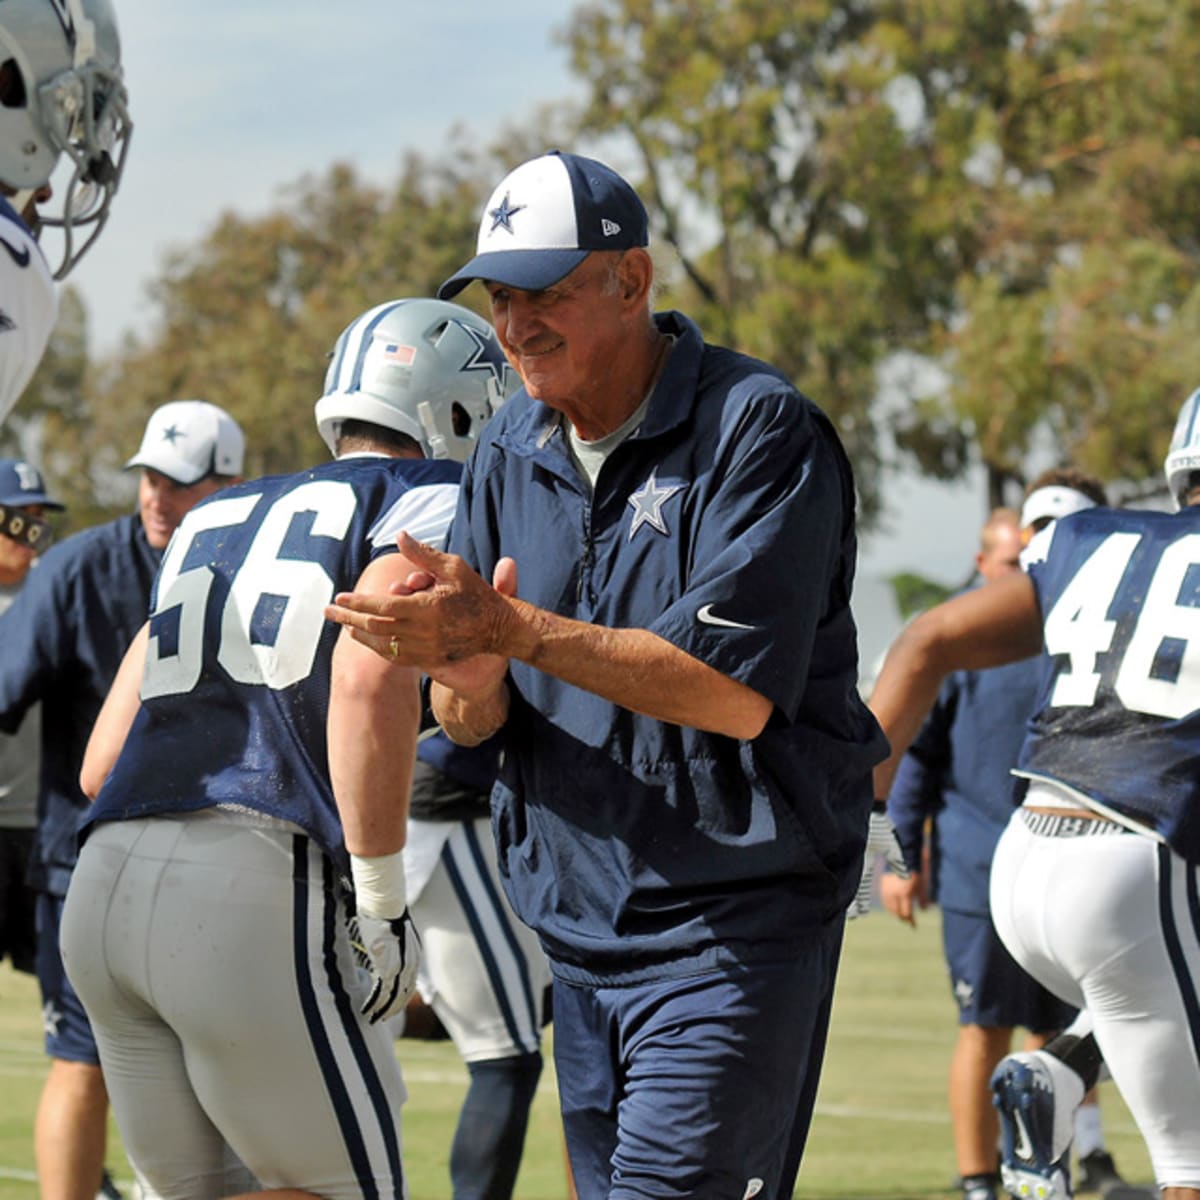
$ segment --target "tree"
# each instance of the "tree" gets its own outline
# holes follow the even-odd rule
[[[475,243],[481,201],[515,152],[532,149],[557,118],[544,112],[525,134],[505,131],[495,147],[468,146],[464,130],[450,131],[445,158],[434,160],[414,153],[405,155],[397,181],[388,188],[363,183],[347,165],[335,164],[321,176],[303,178],[282,191],[278,208],[262,217],[246,218],[227,211],[203,238],[171,255],[149,290],[159,321],[142,339],[131,339],[95,378],[94,433],[99,445],[135,447],[148,412],[166,400],[197,397],[222,405],[242,424],[247,437],[246,475],[290,472],[329,455],[316,430],[312,408],[321,394],[328,356],[340,331],[363,310],[394,297],[427,296],[465,260]],[[464,295],[459,302],[478,306],[479,298]]]
[[[1185,198],[1195,170],[1197,15],[1165,0],[1027,4],[1019,0],[677,0],[598,0],[578,8],[565,35],[576,71],[591,88],[579,128],[631,152],[658,229],[679,258],[670,293],[697,314],[709,333],[776,362],[835,417],[855,464],[866,518],[877,514],[889,439],[926,472],[947,478],[962,471],[974,441],[991,475],[991,504],[1000,502],[1005,480],[1021,477],[1032,430],[1047,427],[1062,454],[1106,475],[1145,476],[1163,448],[1163,409],[1197,373],[1184,331],[1194,305]],[[878,373],[899,352],[924,356],[948,373],[949,388],[923,399],[914,383],[898,413],[876,404]]]
[[[1043,8],[1013,69],[1012,94],[995,115],[994,143],[1003,169],[992,172],[980,251],[974,270],[959,281],[961,320],[942,329],[941,349],[954,377],[949,403],[973,423],[985,460],[1014,469],[1038,424],[1049,428],[1063,458],[1115,484],[1114,498],[1161,488],[1161,465],[1176,407],[1200,380],[1200,350],[1195,335],[1200,307],[1200,242],[1195,231],[1194,200],[1200,180],[1200,85],[1193,67],[1200,49],[1200,9],[1163,0],[1142,0],[1136,5],[1080,1]]]
[[[305,178],[287,190],[282,208],[252,220],[226,212],[203,240],[172,255],[150,291],[160,318],[146,339],[129,341],[99,386],[106,403],[98,407],[97,434],[106,445],[135,445],[148,411],[171,398],[199,397],[221,405],[238,419],[247,434],[247,474],[288,472],[327,456],[311,416],[321,392],[328,355],[340,330],[364,309],[395,296],[428,294],[453,268],[475,232],[464,194],[478,195],[478,186],[434,172],[414,155],[391,191],[363,184],[347,166],[335,165],[321,178]]]

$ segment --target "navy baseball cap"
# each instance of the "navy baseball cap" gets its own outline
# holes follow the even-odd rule
[[[565,277],[592,252],[648,246],[648,215],[638,195],[620,175],[601,162],[573,154],[554,151],[523,163],[507,175],[493,191],[481,218],[475,257],[440,286],[436,296],[446,300],[458,294],[471,280],[482,279],[529,291],[543,290]]]
[[[0,505],[11,507],[39,506],[48,509],[61,511],[65,506],[49,497],[40,471],[24,460],[4,458],[0,461]]]

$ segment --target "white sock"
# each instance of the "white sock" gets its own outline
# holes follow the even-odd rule
[[[1082,1105],[1076,1110],[1074,1120],[1074,1131],[1075,1151],[1078,1158],[1082,1158],[1098,1150],[1103,1150],[1105,1146],[1100,1113],[1098,1105],[1091,1103]]]

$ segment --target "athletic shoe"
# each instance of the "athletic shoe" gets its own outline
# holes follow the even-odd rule
[[[96,1196],[96,1200],[124,1200],[123,1195],[115,1183],[107,1168],[103,1170],[100,1187]]]
[[[1098,1192],[1106,1196],[1115,1188],[1122,1188],[1127,1186],[1115,1167],[1112,1155],[1103,1150],[1097,1150],[1078,1159],[1076,1189],[1080,1192]]]
[[[1000,1177],[998,1173],[993,1173],[973,1175],[960,1179],[958,1185],[961,1189],[962,1195],[962,1200],[998,1200],[997,1189],[1000,1183]]]
[[[1054,1087],[1050,1072],[1035,1053],[1009,1055],[1001,1061],[991,1079],[993,1101],[1000,1118],[1002,1142],[1001,1174],[1005,1188],[1019,1200],[1071,1200],[1068,1154],[1056,1159],[1052,1157],[1054,1122]]]

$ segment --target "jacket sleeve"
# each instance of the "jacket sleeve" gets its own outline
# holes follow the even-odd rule
[[[53,548],[31,571],[13,602],[0,619],[0,731],[11,734],[17,732],[27,710],[42,699],[70,670],[74,641],[69,632],[74,617],[70,592],[69,561]]]

